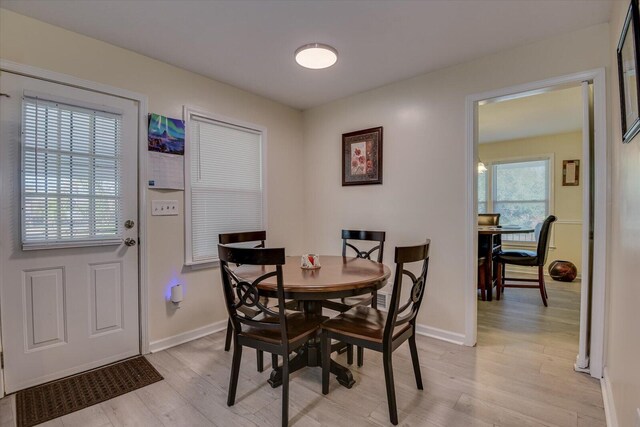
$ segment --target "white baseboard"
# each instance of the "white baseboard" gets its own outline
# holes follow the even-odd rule
[[[457,333],[441,329],[420,324],[416,324],[416,333],[420,335],[426,336],[448,342],[460,345],[464,345],[465,335],[460,333]]]
[[[603,377],[600,381],[602,390],[604,406],[607,427],[617,427],[619,426],[615,409],[615,406],[607,369],[605,366],[603,373]]]
[[[152,353],[158,352],[177,345],[185,343],[225,329],[227,324],[227,319],[216,322],[188,331],[169,337],[154,341],[149,343],[149,351]]]
[[[533,276],[537,277],[538,274],[536,269],[530,267],[508,266],[507,269],[507,274],[512,273],[522,275]],[[546,270],[544,274],[545,278],[553,280]],[[576,280],[580,280],[582,278],[579,272],[576,277]]]

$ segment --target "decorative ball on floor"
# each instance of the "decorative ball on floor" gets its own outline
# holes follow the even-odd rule
[[[567,282],[571,282],[576,279],[577,275],[577,268],[572,262],[568,261],[559,260],[555,260],[550,264],[548,269],[550,275],[554,280],[558,281]]]

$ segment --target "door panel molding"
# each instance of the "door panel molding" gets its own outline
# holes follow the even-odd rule
[[[45,269],[23,270],[23,311],[26,316],[26,320],[23,324],[25,328],[25,352],[39,351],[67,343],[67,335],[66,320],[67,316],[65,300],[66,287],[64,266]]]
[[[123,301],[122,297],[124,281],[122,275],[122,264],[120,261],[112,262],[98,263],[89,265],[89,288],[90,301],[89,305],[91,324],[91,337],[97,336],[117,330],[122,329],[124,323],[123,314]],[[112,311],[108,310],[110,305],[113,309]]]

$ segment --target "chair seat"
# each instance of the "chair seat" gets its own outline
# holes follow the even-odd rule
[[[322,328],[327,330],[356,338],[363,339],[380,343],[383,341],[383,333],[387,318],[387,313],[365,306],[356,306],[350,310],[324,322]],[[394,338],[401,334],[412,326],[407,323],[396,328],[393,335]]]
[[[325,316],[305,316],[305,314],[300,312],[294,312],[287,315],[287,330],[288,342],[292,342],[297,341],[304,337],[312,335],[318,331],[323,321],[328,318]],[[271,343],[278,344],[282,342],[280,329],[269,329],[257,327],[249,327],[243,324],[243,330],[239,335]],[[276,317],[263,317],[265,318],[256,317],[254,320],[277,323],[280,320]]]
[[[493,259],[497,262],[500,263],[525,266],[538,266],[538,258],[536,252],[532,251],[524,250],[511,250],[509,251],[502,251],[495,255]]]

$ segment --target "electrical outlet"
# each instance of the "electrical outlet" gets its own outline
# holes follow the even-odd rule
[[[178,200],[152,200],[152,216],[170,216],[179,214],[178,207]]]

